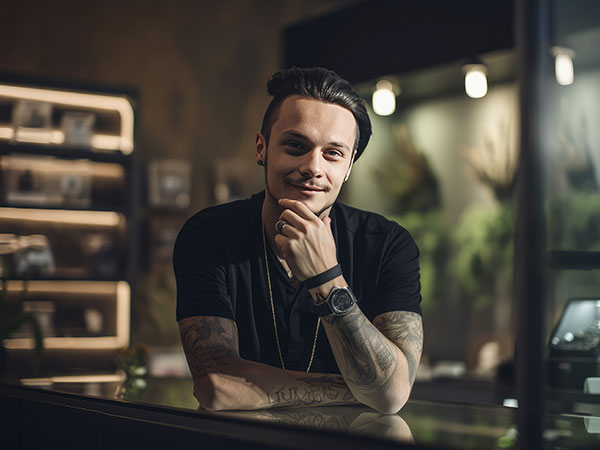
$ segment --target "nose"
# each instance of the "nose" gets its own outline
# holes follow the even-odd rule
[[[302,158],[298,170],[304,178],[308,179],[313,178],[318,178],[322,176],[322,165],[321,154],[318,149],[313,149],[305,154]]]

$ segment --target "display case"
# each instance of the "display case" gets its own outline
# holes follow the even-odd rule
[[[592,339],[582,339],[586,327],[594,325],[595,303],[600,291],[600,238],[598,198],[600,162],[597,149],[600,139],[595,124],[600,113],[598,106],[600,60],[596,48],[600,31],[600,5],[593,1],[537,0],[518,5],[518,45],[520,52],[520,81],[522,166],[520,175],[519,214],[516,252],[517,300],[519,307],[519,336],[517,348],[517,381],[519,400],[519,424],[521,448],[540,448],[542,437],[547,431],[540,414],[545,410],[578,411],[595,416],[600,414],[599,396],[585,392],[586,379],[596,377],[597,365],[593,362],[595,350]],[[576,299],[591,299],[587,303]]]
[[[5,289],[3,296],[6,304],[18,305],[22,312],[30,312],[43,335],[44,358],[55,358],[54,363],[44,366],[45,375],[85,370],[89,366],[78,357],[102,349],[104,364],[92,364],[93,368],[110,370],[114,359],[109,352],[129,346],[131,293],[136,275],[136,257],[138,190],[137,169],[134,152],[134,96],[125,92],[105,93],[0,82],[0,273]],[[12,362],[18,366],[17,375],[29,375],[20,361],[31,359],[31,350],[35,345],[33,329],[23,325],[1,343],[8,353],[8,373]]]

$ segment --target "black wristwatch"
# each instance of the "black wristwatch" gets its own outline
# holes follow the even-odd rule
[[[314,305],[314,309],[317,315],[321,317],[332,315],[338,316],[342,316],[350,312],[357,302],[356,298],[349,287],[340,287],[334,286],[325,301],[319,304]]]

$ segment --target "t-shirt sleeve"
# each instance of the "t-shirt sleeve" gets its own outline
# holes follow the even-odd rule
[[[186,222],[176,239],[173,256],[174,273],[176,278],[177,298],[176,317],[177,321],[187,317],[196,316],[215,316],[233,319],[233,310],[230,296],[227,291],[226,274],[226,254],[219,235],[216,229],[203,214],[198,214]]]
[[[379,305],[379,314],[386,312],[401,310],[422,314],[420,305],[421,301],[420,271],[419,264],[419,250],[414,240],[407,230],[395,224],[390,232],[384,249],[375,297]]]

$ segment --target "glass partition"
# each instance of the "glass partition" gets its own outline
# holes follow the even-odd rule
[[[586,404],[590,399],[579,401],[570,400],[569,394],[581,393],[600,394],[600,269],[600,129],[597,125],[600,121],[600,54],[597,48],[600,37],[600,4],[594,0],[580,1],[552,0],[549,11],[550,31],[549,63],[547,67],[547,108],[542,117],[541,156],[540,162],[543,178],[544,212],[547,233],[548,269],[545,290],[546,311],[544,340],[547,345],[547,371],[549,387],[558,393],[550,397],[561,401],[549,402],[548,407],[600,414],[600,404],[594,405]]]

